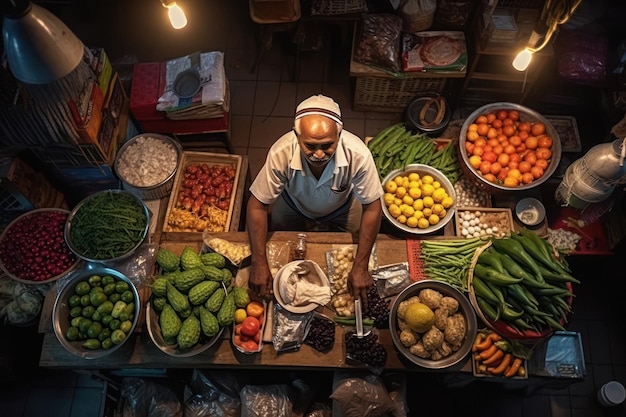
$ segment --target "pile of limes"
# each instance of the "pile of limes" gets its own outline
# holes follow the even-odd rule
[[[454,203],[453,199],[442,186],[440,182],[430,174],[421,175],[415,171],[404,175],[399,175],[389,180],[383,185],[385,192],[383,199],[389,213],[396,221],[409,227],[423,229],[438,224],[445,216],[448,210]]]

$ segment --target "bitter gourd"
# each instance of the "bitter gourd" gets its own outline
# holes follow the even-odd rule
[[[234,320],[234,315],[236,308],[234,295],[231,291],[226,297],[216,316],[218,320],[219,325],[225,327],[231,325]]]
[[[181,254],[180,261],[181,266],[183,270],[187,270],[198,266],[203,265],[202,261],[199,254],[190,246],[185,246]]]
[[[167,301],[166,297],[162,297],[156,296],[152,298],[152,304],[155,309],[159,311],[162,310]]]
[[[168,340],[175,339],[179,333],[182,325],[182,322],[176,312],[171,305],[165,304],[161,313],[159,317],[159,322],[164,339]]]
[[[226,292],[220,289],[214,292],[207,300],[205,306],[210,312],[215,313],[219,311],[221,307],[226,296]]]
[[[168,279],[162,276],[156,279],[151,286],[153,295],[154,295],[158,297],[165,297],[167,292],[166,284]]]
[[[197,284],[190,289],[188,293],[189,302],[194,305],[198,305],[203,304],[220,286],[221,288],[221,283],[216,281],[204,281]]]
[[[156,259],[157,264],[165,271],[172,272],[178,270],[180,263],[180,257],[170,250],[162,247],[158,250],[157,254]]]
[[[183,322],[179,332],[177,336],[178,348],[181,349],[187,349],[195,345],[198,341],[200,336],[201,328],[200,321],[193,315],[189,315]]]
[[[197,284],[205,280],[206,275],[201,267],[195,267],[184,271],[179,275],[177,276],[173,284],[178,290],[183,291],[187,291]]]
[[[217,319],[214,314],[209,311],[204,307],[200,307],[199,311],[200,317],[201,329],[204,335],[211,337],[215,335],[219,332],[220,327]]]
[[[241,287],[235,286],[232,291],[234,298],[236,307],[243,308],[245,308],[250,302],[250,298],[247,290]]]
[[[190,307],[187,295],[180,292],[175,286],[168,282],[166,283],[167,291],[166,297],[169,303],[176,312],[179,313],[190,309]]]
[[[224,256],[218,253],[214,252],[210,252],[199,255],[204,266],[213,266],[218,268],[222,268],[226,265],[226,260]]]
[[[222,270],[217,267],[209,265],[203,265],[201,268],[204,273],[206,278],[213,281],[222,281],[223,277],[223,275]]]

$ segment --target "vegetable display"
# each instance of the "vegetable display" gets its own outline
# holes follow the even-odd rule
[[[398,123],[382,130],[369,141],[367,145],[373,155],[381,180],[394,170],[401,169],[410,164],[425,164],[437,169],[443,173],[453,185],[459,179],[461,171],[456,150],[456,142],[452,141],[442,147],[438,147],[437,143],[425,134],[421,133],[415,134],[406,128],[404,124]]]
[[[492,323],[503,323],[506,327],[503,331],[510,333],[510,337],[539,337],[553,330],[564,330],[563,324],[571,311],[572,284],[580,282],[571,274],[565,259],[556,260],[552,255],[552,249],[549,243],[530,231],[523,228],[521,232],[512,232],[511,237],[491,240],[491,245],[478,255],[471,279],[471,286],[480,312]]]
[[[486,242],[477,237],[465,239],[427,240],[420,241],[420,258],[423,262],[424,266],[424,273],[430,278],[445,282],[463,292],[467,291],[467,273],[470,267],[472,258],[478,248],[485,244]]]
[[[107,260],[114,259],[127,254],[145,238],[148,226],[148,219],[143,204],[135,197],[127,193],[113,191],[109,190],[87,197],[75,210],[70,220],[69,239],[69,244],[78,255],[85,258],[96,260]]]
[[[530,358],[531,351],[517,342],[507,340],[497,333],[491,330],[484,330],[478,332],[472,348],[474,364],[474,372],[478,375],[498,376],[508,378],[518,377],[524,379],[527,375],[527,371],[524,365],[524,361]]]

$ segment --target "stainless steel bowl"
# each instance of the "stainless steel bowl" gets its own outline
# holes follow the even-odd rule
[[[467,117],[461,128],[459,142],[459,150],[461,165],[465,175],[472,179],[479,187],[488,192],[498,194],[509,192],[526,191],[534,188],[545,182],[556,170],[560,162],[561,156],[561,144],[557,130],[554,127],[547,119],[537,112],[531,109],[518,104],[506,102],[496,102],[478,108]],[[533,182],[515,187],[508,187],[501,184],[491,182],[487,180],[475,169],[469,164],[469,157],[465,149],[466,135],[469,125],[473,123],[480,115],[492,112],[496,112],[499,110],[516,110],[519,112],[521,121],[535,122],[540,122],[545,125],[547,134],[552,138],[552,156],[549,165],[545,170],[543,176]]]
[[[150,225],[150,212],[145,203],[138,197],[134,194],[123,190],[110,189],[95,193],[87,197],[78,203],[70,213],[65,225],[64,236],[66,243],[77,256],[86,261],[100,263],[107,265],[111,265],[116,263],[133,255],[146,239]],[[96,257],[82,252],[79,245],[73,241],[73,236],[72,229],[76,223],[82,221],[83,210],[86,204],[96,198],[104,196],[105,195],[110,195],[112,199],[129,199],[137,204],[141,213],[145,216],[145,226],[141,232],[137,234],[135,244],[125,252],[113,257]],[[101,216],[105,216],[104,210]]]
[[[425,93],[425,94],[413,100],[407,107],[405,117],[405,124],[412,130],[416,130],[431,137],[436,137],[443,133],[449,124],[452,112],[445,97],[442,96],[437,93]],[[434,123],[437,118],[439,106],[446,106],[444,110],[439,123]],[[432,99],[436,100],[437,106],[430,105]],[[421,118],[422,110],[424,110],[423,119]]]
[[[66,282],[58,281],[59,289],[53,308],[52,319],[52,323],[55,334],[60,344],[69,352],[84,359],[97,359],[108,355],[119,349],[131,338],[137,324],[141,305],[139,295],[137,289],[131,280],[125,275],[115,269],[103,267],[95,267],[86,269],[78,273]],[[129,288],[133,295],[133,299],[135,310],[131,329],[128,333],[127,337],[119,344],[115,345],[109,349],[105,349],[101,348],[93,350],[82,347],[83,341],[71,341],[66,336],[68,330],[71,326],[69,299],[75,292],[75,287],[79,282],[88,280],[93,275],[98,275],[102,276],[109,275],[119,281],[123,281],[129,284]]]
[[[390,310],[389,321],[389,326],[392,339],[396,349],[401,356],[414,364],[425,368],[434,369],[442,369],[451,367],[457,364],[466,358],[471,351],[472,347],[477,331],[477,321],[475,313],[469,301],[463,293],[448,284],[441,281],[431,280],[422,280],[414,283],[405,288],[396,298],[393,302]],[[432,289],[438,291],[443,295],[455,298],[459,303],[458,311],[464,315],[466,324],[466,332],[465,337],[461,346],[457,351],[446,357],[440,360],[434,360],[421,358],[411,353],[400,341],[400,332],[397,313],[399,305],[403,301],[419,294],[424,289]]]
[[[421,235],[433,233],[444,227],[453,217],[456,205],[456,194],[453,185],[445,175],[440,171],[427,165],[421,164],[411,164],[402,169],[395,170],[391,172],[383,179],[382,183],[383,187],[390,180],[394,178],[398,175],[407,175],[413,172],[419,173],[420,177],[427,174],[433,176],[434,179],[440,182],[441,186],[445,189],[447,194],[453,199],[454,204],[446,210],[446,215],[436,224],[423,229],[408,226],[399,222],[390,214],[382,196],[381,203],[384,215],[389,222],[396,227],[408,233]]]

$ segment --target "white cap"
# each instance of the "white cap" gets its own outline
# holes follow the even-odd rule
[[[343,125],[341,118],[341,112],[338,104],[333,99],[320,94],[309,97],[301,102],[296,109],[295,118],[296,120],[304,116],[316,114],[325,116],[333,120],[341,125]]]

